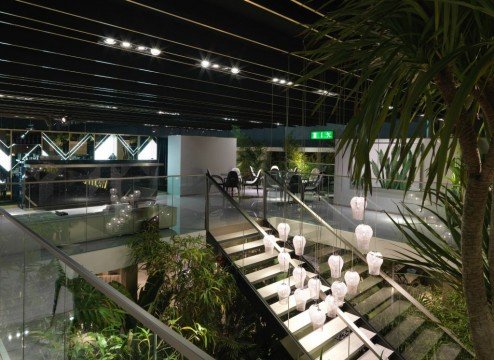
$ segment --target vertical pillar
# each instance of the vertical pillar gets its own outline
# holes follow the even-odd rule
[[[137,283],[138,275],[138,270],[137,265],[133,265],[120,269],[120,271],[121,283],[125,286],[132,296],[133,300],[137,298],[137,294],[138,282]]]

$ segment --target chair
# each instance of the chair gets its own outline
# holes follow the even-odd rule
[[[235,167],[231,169],[231,171],[235,171],[237,173],[239,181],[239,182],[241,185],[243,181],[240,169],[237,167]]]
[[[313,192],[318,195],[319,199],[320,197],[320,193],[319,195],[320,188],[322,184],[324,177],[322,173],[321,173],[319,174],[318,174],[316,179],[312,182],[309,181],[304,188],[304,192]]]
[[[279,167],[275,165],[273,165],[272,167],[271,165],[270,171],[279,171]]]
[[[313,168],[310,173],[308,181],[308,184],[315,183],[315,182],[317,179],[319,174],[321,173],[319,169],[317,168]]]
[[[237,187],[237,192],[240,197],[240,183],[238,173],[233,170],[228,172],[227,177],[224,181],[223,185],[226,192],[227,191],[228,193],[228,189],[231,189],[231,196],[233,196],[233,189]]]
[[[258,196],[259,194],[259,185],[262,179],[262,175],[261,174],[262,170],[260,169],[257,173],[252,180],[248,180],[244,181],[243,185],[244,189],[244,194],[245,192],[245,187],[248,186],[256,186],[257,194]],[[252,166],[251,169],[252,171]]]
[[[291,176],[288,185],[288,190],[293,193],[299,193],[301,194],[303,189],[301,176],[299,174],[295,174]]]

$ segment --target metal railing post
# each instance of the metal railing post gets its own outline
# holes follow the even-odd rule
[[[209,231],[209,220],[210,200],[210,196],[209,192],[210,188],[210,180],[208,176],[207,175],[205,176],[206,180],[206,189],[205,204],[205,229],[208,233]]]

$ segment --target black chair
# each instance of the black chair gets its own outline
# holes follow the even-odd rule
[[[244,191],[245,194],[245,187],[248,186],[256,186],[257,191],[257,195],[259,195],[259,186],[261,182],[262,178],[261,172],[263,171],[261,170],[259,170],[255,175],[253,179],[244,181],[243,183]]]
[[[322,173],[319,173],[316,178],[315,181],[309,182],[305,185],[304,192],[312,192],[315,194],[317,194],[319,199],[320,199],[320,193],[319,195],[320,188],[322,184],[324,177]]]
[[[238,195],[240,196],[240,184],[239,177],[236,171],[229,171],[223,185],[226,192],[227,191],[228,193],[228,189],[231,189],[231,196],[233,196],[234,190],[235,187],[237,190]]]
[[[303,188],[302,184],[302,180],[300,175],[298,174],[293,174],[290,178],[288,186],[288,190],[293,193],[302,193]]]

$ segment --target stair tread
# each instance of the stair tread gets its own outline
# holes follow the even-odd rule
[[[353,295],[349,295],[348,294],[347,299],[351,299],[365,292],[374,286],[378,284],[383,281],[382,277],[378,276],[368,276],[368,277],[364,279],[360,282],[358,286],[358,290],[357,294]]]
[[[311,322],[309,314],[309,310],[305,310],[305,311],[285,321],[284,323],[287,327],[292,333],[295,333],[300,330],[311,324]],[[351,318],[354,315],[344,311],[344,315]]]
[[[379,290],[367,298],[355,305],[355,309],[362,314],[366,314],[384,302],[391,297],[393,293],[393,289],[390,287],[384,287]]]
[[[370,322],[377,331],[381,331],[383,329],[402,314],[411,306],[411,302],[400,300],[394,302],[393,303],[371,319],[370,318]]]
[[[339,342],[322,354],[322,360],[326,360],[343,359],[351,358],[356,352],[364,346],[363,342],[355,333],[351,333],[350,335]],[[369,339],[373,337],[376,334],[372,332],[363,328],[359,328]]]
[[[425,329],[425,330],[418,335],[418,336],[406,350],[402,355],[408,360],[419,360],[423,359],[439,340],[442,336],[444,332],[434,329]]]
[[[324,324],[322,331],[319,329],[315,330],[303,337],[299,341],[304,348],[307,352],[311,352],[321,347],[326,342],[331,339],[342,331],[348,326],[346,324],[341,318],[337,317],[332,319]],[[360,318],[352,314],[346,313],[347,318],[351,321],[354,322]]]
[[[274,250],[272,254],[268,253],[262,253],[251,256],[237,260],[234,262],[236,266],[240,268],[248,266],[251,266],[268,260],[277,258],[277,257],[279,253],[275,251]],[[287,249],[284,251],[288,252],[292,252],[292,250]]]
[[[253,235],[258,234],[261,236],[256,228],[248,228],[250,229],[239,230],[241,231],[236,231],[220,235],[216,235],[215,237],[216,241],[220,243],[223,242],[240,238],[244,236],[249,236]],[[266,231],[270,230],[272,229],[265,227],[261,227]]]
[[[278,274],[283,273],[280,268],[280,264],[276,264],[247,274],[246,273],[246,277],[248,281],[254,284],[258,282],[275,276]],[[302,264],[302,262],[295,259],[291,259],[298,265]]]
[[[403,343],[423,324],[425,320],[419,317],[415,316],[410,316],[405,319],[393,329],[385,336],[386,340],[394,347],[397,348]]]
[[[225,253],[229,255],[240,252],[257,248],[263,246],[264,244],[263,240],[261,239],[262,240],[257,240],[229,247],[225,248],[224,249]]]
[[[265,299],[269,298],[275,295],[277,295],[277,290],[279,285],[284,282],[290,285],[290,286],[294,286],[295,285],[295,281],[292,275],[287,279],[283,279],[275,282],[266,286],[257,289],[258,293]],[[311,278],[315,276],[316,276],[316,274],[309,272],[307,272],[307,278]]]
[[[278,301],[270,305],[271,309],[279,316],[282,316],[288,312],[291,311],[296,308],[296,304],[295,297],[294,295],[290,295],[288,299],[288,303],[286,304],[282,304]],[[325,293],[329,291],[329,287],[322,285],[321,286],[321,291]]]
[[[393,350],[389,349],[378,344],[375,344],[375,347],[380,357],[384,359],[390,357],[393,352]],[[367,350],[362,356],[357,359],[358,360],[375,360],[379,359],[371,350]]]
[[[436,359],[439,360],[453,360],[457,358],[461,351],[461,347],[459,345],[452,343],[445,343],[441,345],[440,346],[436,353]]]

